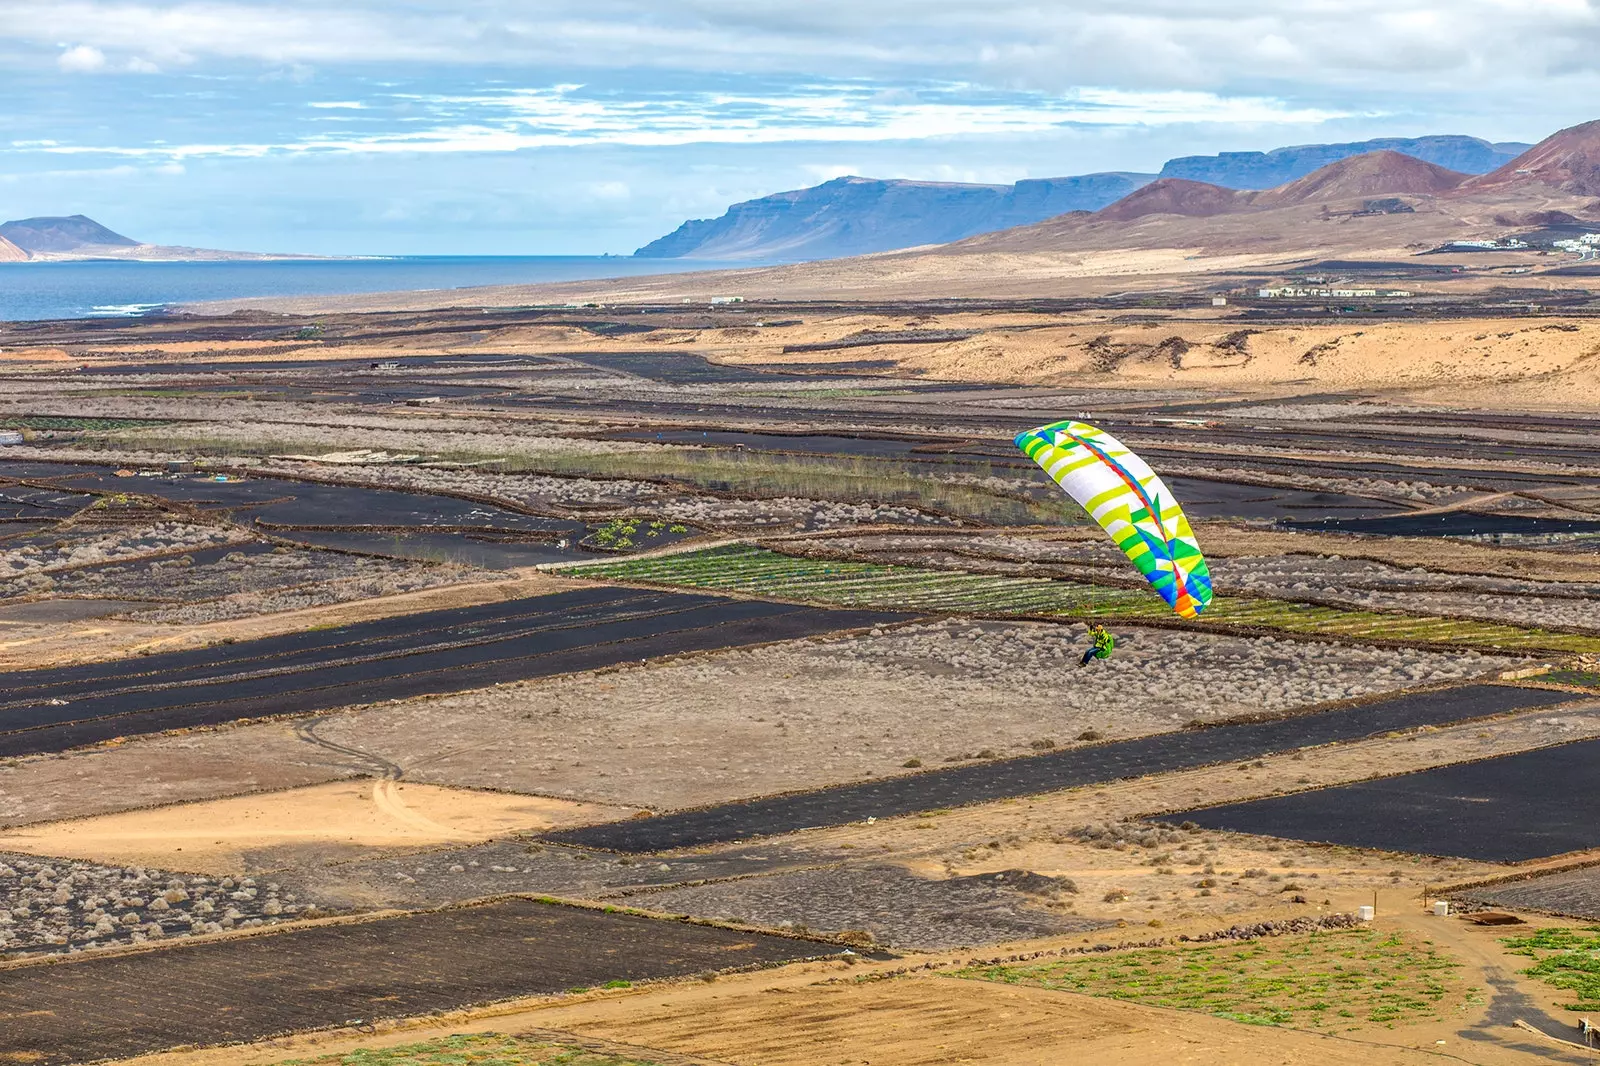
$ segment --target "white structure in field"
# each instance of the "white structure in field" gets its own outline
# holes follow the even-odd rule
[[[1576,238],[1553,241],[1552,245],[1555,249],[1577,253],[1581,255],[1594,252],[1600,248],[1600,233],[1586,233]]]
[[[1277,288],[1263,288],[1258,290],[1258,297],[1263,298],[1298,297],[1379,297],[1399,298],[1412,297],[1414,293],[1408,290],[1368,288],[1339,288],[1292,286],[1286,286]]]

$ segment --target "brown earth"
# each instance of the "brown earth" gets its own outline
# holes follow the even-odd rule
[[[381,1024],[376,1033],[336,1030],[223,1049],[172,1052],[126,1060],[128,1066],[264,1066],[295,1058],[391,1047],[462,1032],[571,1033],[679,1055],[716,1066],[812,1066],[820,1062],[865,1066],[943,1066],[954,1063],[1054,1066],[1069,1061],[1159,1066],[1170,1064],[1272,1066],[1409,1066],[1446,1058],[1489,1065],[1537,1062],[1560,1045],[1502,1025],[1479,1029],[1469,1041],[1464,1027],[1483,1026],[1488,1004],[1455,1019],[1389,1028],[1371,1026],[1338,1037],[1273,1027],[1245,1026],[1211,1016],[1044,989],[952,980],[943,973],[966,963],[968,954],[917,956],[909,974],[903,962],[810,963],[699,982],[517,1002],[436,1018]],[[1466,981],[1481,984],[1488,972],[1509,973],[1495,933],[1401,909],[1380,918],[1379,928],[1405,930],[1431,940],[1466,964]],[[1033,942],[1029,951],[1071,950],[1093,940],[1130,940],[1204,929],[1191,927]],[[1519,991],[1532,991],[1532,981],[1513,979]]]
[[[266,868],[273,854],[292,854],[301,862],[311,854],[353,856],[394,849],[406,850],[444,844],[474,843],[517,831],[540,831],[625,817],[632,811],[533,796],[465,790],[383,779],[372,781],[350,781],[34,825],[0,834],[0,850],[97,861],[105,864],[151,866],[174,871],[225,875]]]
[[[1178,389],[1232,397],[1288,397],[1313,392],[1341,392],[1382,401],[1469,409],[1588,410],[1600,383],[1600,325],[1553,316],[1481,317],[1466,320],[1279,324],[1252,320],[1246,325],[1231,308],[1151,313],[1148,321],[1127,322],[1110,313],[952,312],[920,317],[865,310],[807,313],[800,323],[759,328],[666,328],[638,336],[602,337],[568,324],[510,327],[453,343],[329,346],[294,351],[294,358],[384,358],[402,354],[580,354],[586,351],[638,351],[641,345],[681,347],[716,361],[745,365],[779,363],[827,370],[834,364],[867,360],[887,365],[873,373],[947,380],[1095,389]],[[1177,252],[1086,252],[1084,262],[1110,256],[1128,269],[1205,269]],[[972,337],[913,343],[862,344],[873,331],[911,331],[975,331]],[[955,259],[953,269],[1021,277],[1032,267],[984,254]],[[677,291],[641,289],[633,293],[605,292],[596,299],[678,299]],[[396,293],[392,305],[422,307],[435,298],[452,305],[454,297]],[[147,347],[119,356],[110,348],[93,361],[148,360]],[[908,286],[919,286],[922,266],[913,264],[903,278]],[[844,340],[851,343],[831,350],[786,351]],[[509,302],[531,302],[529,292],[504,290]],[[491,294],[479,292],[465,302],[482,307]],[[888,275],[901,269],[884,261]],[[1039,270],[1056,269],[1040,259]]]

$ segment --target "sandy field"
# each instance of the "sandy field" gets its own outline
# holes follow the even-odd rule
[[[295,789],[42,824],[0,834],[0,850],[212,874],[233,874],[262,869],[274,853],[289,852],[303,862],[309,853],[332,855],[477,842],[516,831],[537,831],[626,817],[628,810],[530,796],[465,790],[382,779],[331,783]]]

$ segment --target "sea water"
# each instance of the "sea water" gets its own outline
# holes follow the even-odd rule
[[[101,317],[134,317],[177,304],[256,297],[327,295],[573,281],[758,265],[750,262],[718,263],[703,260],[643,259],[615,256],[412,256],[406,257],[196,262],[138,262],[106,260],[0,263],[0,321]]]

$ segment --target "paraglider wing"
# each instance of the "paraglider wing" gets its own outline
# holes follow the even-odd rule
[[[1212,601],[1210,573],[1187,519],[1168,488],[1146,463],[1115,438],[1090,424],[1067,420],[1023,432],[1014,442],[1095,519],[1178,615],[1192,619]]]

